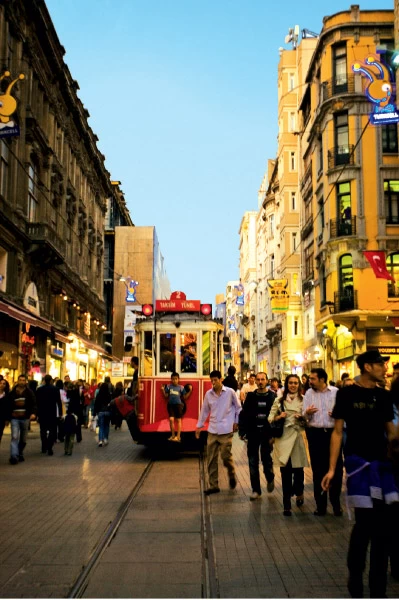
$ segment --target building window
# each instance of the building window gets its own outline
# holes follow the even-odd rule
[[[296,130],[296,116],[295,112],[291,112],[289,116],[289,126],[290,132],[295,132]]]
[[[321,173],[323,170],[323,144],[322,137],[321,135],[318,139],[318,148],[317,159],[318,173]]]
[[[291,192],[291,209],[292,211],[296,211],[297,210],[296,197],[296,192]]]
[[[387,224],[399,224],[399,180],[384,180],[384,195],[385,215]]]
[[[389,124],[381,126],[382,140],[382,149],[383,153],[398,153],[398,133],[397,124]]]
[[[270,278],[274,278],[275,259],[274,254],[273,253],[270,259]]]
[[[33,222],[31,223],[37,222],[38,216],[38,179],[37,168],[35,164],[31,163],[29,167],[28,178],[29,176],[28,191],[28,202],[27,215],[28,221]]]
[[[290,152],[290,169],[291,171],[295,171],[296,169],[296,153],[294,152]]]
[[[343,183],[337,184],[337,205],[338,221],[342,224],[351,225],[351,186],[350,182],[345,182]]]
[[[4,141],[1,141],[0,144],[0,192],[3,198],[7,198],[8,177],[9,157],[9,149],[7,145]]]
[[[295,75],[294,73],[290,73],[289,76],[289,91],[292,91],[295,87]]]
[[[304,251],[304,277],[305,279],[313,277],[313,260],[314,256],[313,241]]]
[[[306,317],[306,333],[309,334],[310,334],[310,317],[308,314]]]
[[[344,254],[339,261],[339,295],[340,293],[339,302],[339,310],[348,310],[354,308],[354,290],[353,275],[352,258],[351,254]]]
[[[348,164],[349,154],[349,137],[348,116],[347,112],[334,115],[335,139],[335,166],[343,164]]]
[[[333,48],[333,85],[334,93],[347,92],[347,58],[346,45],[338,45]]]
[[[319,209],[318,214],[319,212],[319,216],[320,230],[319,228],[320,233],[322,233],[324,229],[325,225],[325,220],[324,203],[324,199],[322,198],[318,200]]]
[[[272,214],[269,219],[270,232],[270,236],[271,238],[274,234],[274,214]]]
[[[325,268],[323,264],[320,267],[319,272],[320,292],[320,302],[321,306],[324,306],[326,302],[326,281]]]
[[[294,319],[294,336],[298,336],[299,328],[299,321],[297,317],[295,318]]]
[[[292,235],[292,252],[296,252],[297,248],[297,232],[293,232]]]
[[[399,297],[399,253],[393,253],[387,256],[386,261],[387,269],[394,278],[395,282],[388,280],[388,298],[395,298]]]

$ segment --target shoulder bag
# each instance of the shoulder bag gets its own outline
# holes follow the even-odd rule
[[[285,421],[285,417],[277,420],[270,423],[270,428],[272,437],[277,438],[278,438],[282,437],[284,428]],[[280,399],[280,409],[278,414],[281,414],[281,412],[284,412],[284,406],[283,401],[284,400]]]

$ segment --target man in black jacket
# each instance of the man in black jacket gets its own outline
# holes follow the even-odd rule
[[[25,375],[21,374],[18,378],[17,384],[8,395],[7,400],[6,420],[11,422],[11,429],[10,464],[14,465],[25,460],[23,454],[28,433],[29,421],[36,419],[36,405],[35,396],[31,390],[27,387],[27,379]]]
[[[44,378],[44,385],[37,388],[36,396],[38,411],[38,417],[40,425],[40,432],[42,447],[41,453],[46,453],[50,456],[53,455],[53,446],[57,437],[57,430],[58,418],[62,416],[62,406],[60,392],[58,388],[52,384],[52,377],[48,373]]]
[[[270,494],[274,489],[274,478],[273,463],[271,455],[272,447],[272,435],[268,419],[270,411],[276,397],[274,393],[266,388],[268,382],[267,375],[261,372],[256,375],[256,383],[259,389],[248,393],[240,415],[239,430],[239,434],[241,438],[246,437],[248,442],[247,449],[252,493],[249,500],[255,500],[261,497],[261,491],[259,471],[259,450],[260,448],[261,459],[267,483],[267,490]]]

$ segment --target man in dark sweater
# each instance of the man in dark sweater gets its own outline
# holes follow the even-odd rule
[[[40,425],[40,432],[42,448],[41,452],[49,455],[53,455],[53,446],[57,437],[57,430],[58,418],[62,416],[62,406],[60,393],[59,389],[52,384],[52,376],[48,374],[44,377],[44,384],[37,389],[36,395],[38,411],[38,417]]]
[[[259,389],[248,393],[242,410],[240,414],[239,431],[240,438],[247,438],[248,443],[247,448],[252,493],[249,500],[255,500],[261,497],[261,489],[259,471],[259,450],[260,448],[261,459],[267,483],[267,490],[270,494],[274,489],[274,478],[273,463],[271,455],[272,447],[272,434],[268,420],[269,413],[276,397],[274,393],[266,388],[268,382],[267,375],[261,372],[256,375],[256,383]]]
[[[26,441],[29,427],[29,421],[36,419],[36,405],[34,393],[27,387],[27,379],[25,375],[19,375],[17,384],[9,394],[7,400],[7,416],[6,420],[11,422],[11,431],[10,464],[16,464],[24,461],[23,451],[26,445]]]

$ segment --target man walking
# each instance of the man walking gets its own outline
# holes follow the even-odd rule
[[[14,465],[25,460],[23,454],[26,442],[30,420],[36,419],[36,405],[34,393],[27,387],[27,379],[25,375],[20,375],[16,385],[7,397],[7,421],[11,421],[11,429],[10,464]]]
[[[335,426],[331,438],[331,445],[329,469],[322,481],[323,490],[328,490],[334,480],[336,469],[341,453],[343,427],[346,422],[346,439],[344,451],[347,476],[348,504],[355,509],[355,523],[351,535],[347,559],[349,572],[348,589],[353,598],[363,598],[363,572],[365,568],[368,545],[371,541],[369,583],[371,598],[386,598],[388,556],[390,549],[397,547],[398,511],[398,490],[395,484],[392,465],[387,459],[388,453],[388,443],[398,433],[392,421],[394,417],[392,399],[388,391],[378,385],[385,386],[386,362],[389,358],[381,356],[379,352],[371,350],[359,355],[356,360],[361,373],[358,382],[351,386],[342,388],[337,394],[333,415]]]
[[[52,384],[52,376],[48,374],[44,376],[44,384],[38,388],[36,393],[38,417],[40,425],[40,434],[42,447],[41,452],[46,453],[50,456],[53,455],[53,446],[57,438],[57,428],[58,420],[62,415],[62,405],[60,393],[58,388]]]
[[[240,424],[239,431],[241,439],[245,437],[248,439],[247,450],[252,491],[250,498],[251,502],[261,497],[261,490],[259,470],[259,449],[266,481],[267,479],[267,490],[270,494],[274,489],[274,478],[273,463],[271,455],[272,447],[272,434],[268,419],[270,411],[276,397],[274,392],[267,389],[268,379],[265,373],[261,372],[256,374],[256,381],[257,389],[247,394],[243,409],[240,415]]]
[[[313,474],[314,497],[316,504],[315,516],[325,516],[327,511],[327,496],[323,491],[321,485],[322,480],[328,469],[330,458],[330,441],[334,426],[334,420],[331,415],[335,404],[335,400],[338,389],[327,384],[328,378],[326,371],[321,368],[313,368],[309,377],[310,389],[306,392],[303,402],[303,414],[308,422],[306,431]],[[342,452],[337,455],[337,463],[334,477],[329,490],[329,496],[335,516],[342,516],[342,511],[340,503],[340,496],[342,484],[343,471]]]
[[[240,392],[240,399],[242,403],[242,405],[245,401],[248,393],[251,392],[255,391],[257,389],[256,378],[256,374],[251,372],[248,376],[248,382],[243,385]]]
[[[223,463],[228,472],[230,489],[235,489],[237,484],[234,463],[232,453],[232,447],[233,433],[238,430],[238,423],[241,407],[238,399],[233,389],[226,387],[222,384],[222,376],[219,370],[215,370],[210,373],[212,388],[205,395],[195,434],[196,438],[199,439],[201,430],[209,416],[209,420],[207,444],[207,451],[209,486],[203,493],[208,495],[220,492],[218,480],[218,458],[220,453]]]

